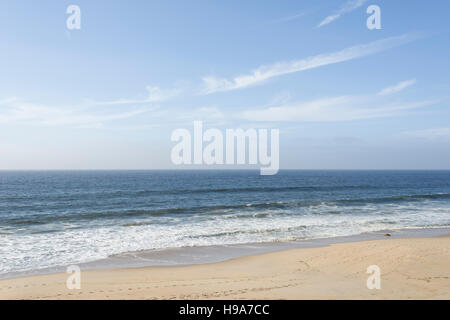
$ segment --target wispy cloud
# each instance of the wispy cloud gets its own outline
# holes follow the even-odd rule
[[[110,105],[131,104],[140,104],[157,102],[161,102],[177,97],[184,91],[180,88],[166,89],[162,89],[157,86],[147,86],[146,89],[148,93],[147,97],[140,99],[119,99],[111,101],[95,102],[95,104],[100,105]]]
[[[404,132],[403,135],[425,139],[429,140],[446,139],[450,139],[450,128],[446,127],[442,127],[444,128],[434,128],[421,130],[411,131]]]
[[[204,87],[203,94],[209,94],[222,91],[228,91],[252,86],[263,82],[271,78],[283,75],[307,70],[319,67],[351,60],[370,55],[402,45],[416,39],[416,36],[409,34],[405,34],[400,36],[386,38],[365,44],[358,45],[341,50],[333,53],[321,54],[303,59],[287,62],[280,62],[266,66],[262,66],[251,72],[250,74],[237,76],[231,79],[219,78],[212,76],[208,76],[203,78]]]
[[[241,118],[251,121],[274,122],[294,121],[299,122],[332,122],[347,121],[376,118],[389,117],[400,115],[405,111],[432,105],[438,103],[440,100],[428,100],[409,102],[390,102],[383,97],[377,94],[369,95],[352,95],[324,98],[306,102],[300,102],[254,110],[247,110],[241,114]]]
[[[100,111],[95,108],[77,107],[54,107],[32,103],[16,98],[0,101],[0,123],[7,124],[18,123],[32,125],[55,126],[93,127],[98,127],[109,121],[121,120],[134,117],[153,110],[155,108],[135,108],[125,111]]]
[[[416,79],[411,79],[409,80],[403,81],[393,86],[388,87],[382,90],[377,94],[381,95],[387,95],[396,93],[401,91],[415,84],[416,83]]]
[[[310,12],[303,11],[305,12],[296,13],[298,14],[291,15],[276,19],[271,21],[271,23],[279,23],[292,21],[300,18],[305,16]]]
[[[360,7],[369,0],[349,0],[343,4],[336,12],[328,16],[319,23],[317,27],[321,27],[326,25],[338,19],[343,15],[352,11]]]
[[[220,123],[226,120],[226,116],[217,106],[209,106],[190,108],[161,108],[157,106],[128,106],[124,107],[120,106],[115,107],[107,106],[101,107],[97,105],[89,105],[85,104],[76,106],[52,106],[31,102],[17,98],[9,98],[7,99],[0,99],[0,125],[19,125],[50,127],[93,128],[112,128],[120,130],[140,130],[149,129],[171,125],[177,125],[181,126],[196,120],[204,120],[211,124]]]

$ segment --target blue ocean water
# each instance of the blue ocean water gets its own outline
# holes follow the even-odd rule
[[[225,171],[66,171],[0,172],[0,274],[92,261],[123,252],[191,246],[287,241],[361,234],[365,232],[410,228],[428,228],[450,226],[450,171],[282,171],[276,176],[260,176],[258,171]]]

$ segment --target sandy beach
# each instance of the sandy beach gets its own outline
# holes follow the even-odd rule
[[[81,290],[68,290],[66,286],[67,274],[54,274],[19,278],[0,281],[0,299],[7,299],[450,299],[450,235],[444,237],[404,239],[389,239],[335,244],[330,246],[318,248],[288,250],[239,258],[217,263],[176,267],[158,267],[81,271]],[[366,283],[368,276],[366,268],[375,264],[381,269],[381,289],[368,290]]]

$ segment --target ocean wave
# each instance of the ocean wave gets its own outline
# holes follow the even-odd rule
[[[344,203],[362,203],[360,202],[369,203],[385,203],[389,202],[410,201],[414,201],[430,199],[450,199],[450,193],[435,193],[433,194],[420,194],[400,195],[385,197],[366,198],[346,199],[338,200],[335,202]]]
[[[211,215],[240,214],[246,216],[254,214],[260,214],[262,218],[266,212],[257,210],[295,210],[295,208],[307,208],[311,209],[318,208],[322,209],[320,212],[312,211],[308,213],[317,214],[336,214],[347,213],[346,210],[340,210],[336,208],[351,206],[358,206],[372,204],[384,204],[428,200],[441,200],[450,199],[450,194],[446,193],[400,195],[385,197],[362,198],[327,200],[319,200],[278,201],[255,203],[244,203],[233,205],[219,205],[165,208],[125,210],[115,211],[91,212],[76,212],[69,214],[32,214],[25,217],[21,216],[6,217],[1,222],[11,226],[39,225],[57,222],[67,222],[85,220],[96,220],[119,219],[135,218],[149,216],[158,216],[177,215],[181,214],[188,215],[199,215],[206,214]],[[329,207],[329,210],[323,210],[324,207]]]
[[[340,186],[290,186],[268,187],[253,187],[231,188],[193,189],[162,190],[141,190],[136,193],[140,195],[149,194],[185,194],[208,193],[229,193],[252,192],[268,192],[297,191],[331,191],[351,189],[377,189],[382,188],[378,186],[366,185],[342,185]]]
[[[299,230],[306,230],[308,226],[304,225],[300,225],[296,226],[290,226],[274,228],[255,229],[249,230],[238,230],[219,232],[206,234],[192,235],[185,238],[197,239],[198,238],[215,238],[227,236],[228,237],[236,235],[244,235],[265,234],[269,234],[279,232],[277,233],[284,232],[291,232]]]

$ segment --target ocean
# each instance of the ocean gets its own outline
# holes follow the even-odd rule
[[[450,227],[450,171],[300,171],[294,170],[280,171],[276,176],[260,176],[259,171],[229,170],[203,170],[191,171],[176,170],[168,171],[0,171],[0,275],[94,261],[122,253],[161,249],[240,244],[283,242],[357,235],[375,231]]]

